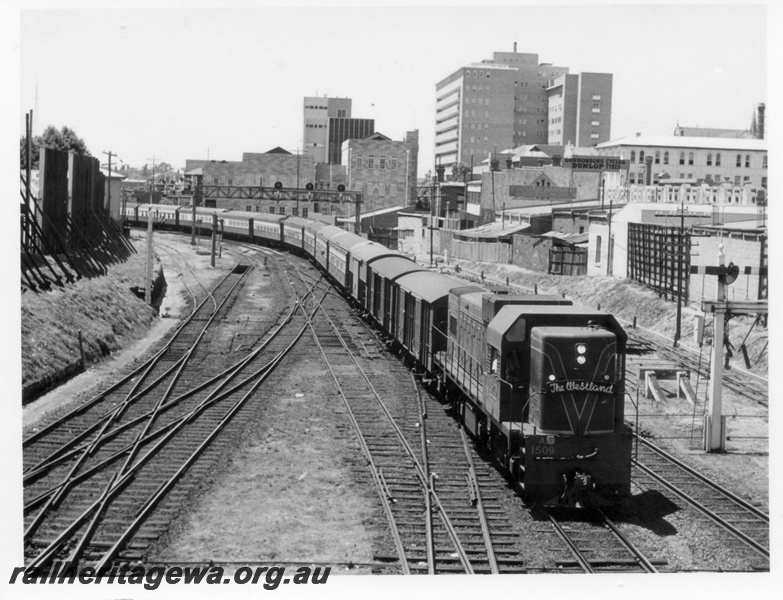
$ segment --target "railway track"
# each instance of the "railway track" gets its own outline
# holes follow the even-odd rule
[[[57,558],[109,568],[113,563],[139,560],[148,544],[166,530],[179,504],[210,468],[210,460],[200,460],[210,451],[214,459],[226,450],[219,434],[234,418],[264,399],[258,389],[306,330],[307,317],[299,315],[298,300],[276,327],[268,331],[259,347],[226,366],[215,357],[211,344],[222,329],[213,327],[225,317],[249,265],[231,271],[206,298],[161,352],[108,390],[25,440],[25,555],[29,566],[43,566]]]
[[[375,360],[379,356],[371,347],[377,341],[365,324],[352,313],[343,299],[330,294],[319,304],[312,296],[312,312],[316,315],[310,322],[314,342],[327,367],[362,452],[365,465],[358,465],[376,489],[390,530],[391,544],[389,553],[376,556],[376,560],[388,563],[403,573],[476,573],[525,572],[517,549],[518,537],[498,501],[498,491],[491,486],[505,485],[491,466],[479,458],[477,452],[444,406],[425,393],[403,364],[398,362],[388,373],[388,361],[382,362],[388,378],[378,378]],[[304,283],[309,276],[300,272]]]
[[[558,561],[557,565],[565,571],[571,570],[588,573],[607,572],[631,572],[656,573],[665,562],[652,560],[626,536],[621,531],[599,508],[562,511],[554,509],[542,510],[544,518],[549,520],[558,536],[570,552],[572,559]]]
[[[755,559],[757,570],[769,570],[770,546],[770,523],[768,514],[725,488],[718,485],[707,476],[697,471],[649,441],[637,436],[639,452],[633,462],[635,469],[633,482],[642,487],[661,489],[674,501],[685,505],[695,511],[703,521],[705,527],[711,528],[724,544],[734,552]]]

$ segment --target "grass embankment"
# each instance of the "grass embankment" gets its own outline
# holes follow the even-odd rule
[[[656,293],[639,284],[609,277],[572,277],[548,275],[530,271],[511,265],[457,261],[462,269],[467,269],[474,273],[484,272],[485,277],[502,281],[509,279],[509,283],[531,288],[537,286],[539,294],[565,295],[576,303],[610,312],[623,322],[631,323],[636,318],[638,326],[673,340],[676,329],[676,303],[659,298]],[[752,365],[751,372],[766,377],[768,368],[768,351],[765,347],[768,339],[768,328],[755,325],[745,343]],[[754,316],[737,316],[730,320],[728,328],[730,342],[734,348],[731,364],[736,367],[746,369],[740,346],[753,325]],[[694,318],[697,311],[690,307],[683,307],[682,311],[680,340],[683,346],[698,348],[693,340]],[[712,318],[709,314],[706,320],[705,340],[711,340]],[[704,360],[709,361],[709,350],[704,348]]]
[[[23,402],[29,401],[104,357],[133,341],[142,338],[154,323],[156,313],[131,291],[132,286],[142,286],[144,279],[145,251],[137,244],[138,253],[134,254],[124,263],[110,265],[108,274],[97,278],[80,280],[49,292],[25,292],[22,296],[22,392]],[[161,269],[158,263],[153,266],[156,273]]]

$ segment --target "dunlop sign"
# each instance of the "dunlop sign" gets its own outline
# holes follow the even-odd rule
[[[624,168],[623,162],[622,158],[609,156],[597,156],[583,157],[575,156],[565,162],[570,164],[571,168],[575,170],[598,171],[618,171]]]

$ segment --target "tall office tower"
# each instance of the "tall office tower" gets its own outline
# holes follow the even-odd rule
[[[573,145],[579,147],[590,147],[610,140],[613,74],[589,73],[563,75],[553,81],[547,89],[548,103],[548,143],[554,145]]]
[[[334,118],[350,118],[352,101],[348,98],[304,97],[304,124],[303,145],[304,153],[313,158],[316,163],[328,163],[329,136],[329,119]]]
[[[550,143],[549,108],[549,89],[555,82],[568,73],[568,68],[555,66],[549,63],[539,63],[538,54],[516,52],[516,43],[513,52],[494,52],[492,59],[462,67],[438,83],[436,89],[435,162],[448,168],[455,163],[478,163],[486,159],[490,152],[501,151],[523,145]],[[603,101],[611,101],[611,75],[609,75],[609,91],[601,91]],[[577,114],[577,131],[582,129],[581,114]],[[607,76],[600,74],[583,74],[598,78]],[[610,114],[606,114],[607,133]]]
[[[304,97],[304,123],[303,146],[305,154],[312,157],[316,163],[341,164],[341,143],[347,139],[362,138],[374,133],[374,119],[351,119],[352,100],[348,98]]]

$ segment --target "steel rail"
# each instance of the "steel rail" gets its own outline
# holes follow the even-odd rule
[[[554,527],[555,531],[560,538],[567,546],[581,568],[587,573],[596,573],[590,562],[576,545],[557,520],[548,511],[544,511],[547,516]]]
[[[601,516],[604,524],[624,546],[628,551],[632,553],[644,570],[649,573],[657,573],[658,571],[652,564],[648,558],[637,548],[601,510],[600,508],[595,508]]]
[[[456,530],[438,496],[427,479],[421,464],[402,431],[367,375],[359,364],[355,356],[346,343],[342,335],[325,309],[321,307],[323,313],[343,348],[349,355],[381,408],[387,417],[401,444],[411,459],[422,486],[426,489],[430,489],[434,501],[438,508],[446,530],[455,546],[459,559],[467,573],[473,574],[474,571],[466,552],[460,541]]]
[[[499,568],[490,533],[489,525],[483,503],[476,473],[475,466],[466,433],[464,428],[459,427],[469,467],[468,477],[473,489],[475,496],[476,506],[479,516],[482,533],[487,552],[490,567],[492,574],[499,574]]]
[[[769,515],[727,489],[717,484],[710,479],[648,440],[637,435],[637,438],[641,444],[660,456],[667,460],[719,493],[723,495],[760,519],[768,523],[770,522]]]
[[[346,409],[348,417],[355,431],[361,449],[368,464],[370,472],[375,482],[383,508],[389,523],[391,535],[398,553],[400,567],[404,575],[410,574],[410,568],[404,546],[391,506],[391,498],[380,470],[376,463],[353,410],[331,364],[326,357],[326,353],[317,335],[311,325],[311,330],[315,343],[322,355],[340,397]],[[293,290],[293,286],[286,272],[286,278]]]
[[[283,321],[258,348],[234,365],[228,368],[201,384],[187,391],[163,405],[160,410],[167,410],[174,407],[179,403],[221,380],[222,382],[217,389],[218,391],[227,384],[248,364],[257,357],[291,320],[296,310],[296,304],[290,308],[288,313]],[[66,460],[70,459],[73,454],[84,449],[88,444],[84,444],[61,453],[62,448],[55,452],[57,458],[51,459],[51,455],[30,469],[23,481],[28,484],[34,481],[42,474]],[[151,413],[148,412],[138,416],[132,420],[114,428],[111,432],[104,435],[99,441],[104,442],[108,441],[121,432],[137,424]],[[311,294],[314,286],[310,287],[304,298]],[[99,425],[100,421],[86,430],[90,431]],[[149,386],[138,393],[143,394],[149,390]],[[84,431],[80,436],[84,438]],[[170,372],[174,367],[165,372]]]
[[[755,540],[715,513],[693,498],[685,492],[648,467],[633,459],[633,464],[689,504],[694,508],[732,534],[758,553],[767,558],[770,558],[770,550],[760,544]]]
[[[148,371],[152,365],[156,364],[171,347],[176,339],[188,325],[190,325],[197,311],[204,306],[209,297],[205,297],[192,313],[175,331],[164,347],[162,348],[136,369],[108,388],[90,400],[70,411],[55,421],[24,439],[22,443],[23,447],[27,447],[54,430],[70,419],[88,410],[98,403],[111,393],[143,372]],[[233,272],[229,272],[214,286],[213,291],[223,284]]]
[[[82,465],[93,452],[97,441],[93,440],[84,450],[71,467],[54,494],[50,496],[47,502],[34,518],[25,531],[23,537],[25,541],[29,540],[49,513],[59,504],[72,488],[72,482],[76,474]],[[184,368],[196,347],[201,341],[222,307],[245,276],[248,271],[244,271],[229,289],[224,299],[215,308],[191,347],[179,363],[179,367],[173,379],[163,397],[157,401],[155,409],[149,418],[146,426],[136,438],[142,437],[148,430],[162,401],[169,397]],[[134,385],[129,395],[116,410],[112,410],[109,417],[104,418],[99,437],[119,418],[130,405],[130,394],[134,393],[144,378],[140,378]],[[126,458],[125,464],[120,469],[118,476],[122,476],[127,470],[138,450],[135,446]],[[156,363],[152,363],[145,372],[146,376]],[[214,303],[214,296],[210,294]],[[226,281],[227,277],[220,282]]]
[[[92,514],[107,503],[112,501],[125,485],[129,484],[144,464],[156,456],[169,440],[185,426],[190,423],[201,413],[215,403],[230,396],[238,389],[244,386],[255,375],[214,398],[206,400],[178,420],[157,444],[114,483],[114,488],[105,490],[101,498],[97,500],[92,504],[59,535],[32,563],[30,567],[43,566],[48,562]],[[307,322],[301,328],[296,338],[285,351],[287,353],[307,329]],[[258,372],[264,372],[258,382],[250,393],[252,393],[271,371],[268,366]],[[274,361],[274,367],[283,359],[281,355]],[[155,432],[151,436],[155,437],[159,434]]]
[[[412,375],[411,376],[412,382],[417,393],[417,407],[419,418],[420,439],[423,465],[425,476],[430,483],[429,488],[424,490],[425,507],[426,541],[426,545],[428,569],[428,574],[435,575],[435,556],[433,530],[431,496],[434,486],[430,470],[429,455],[427,445],[426,422],[427,416],[421,392],[416,383]]]

